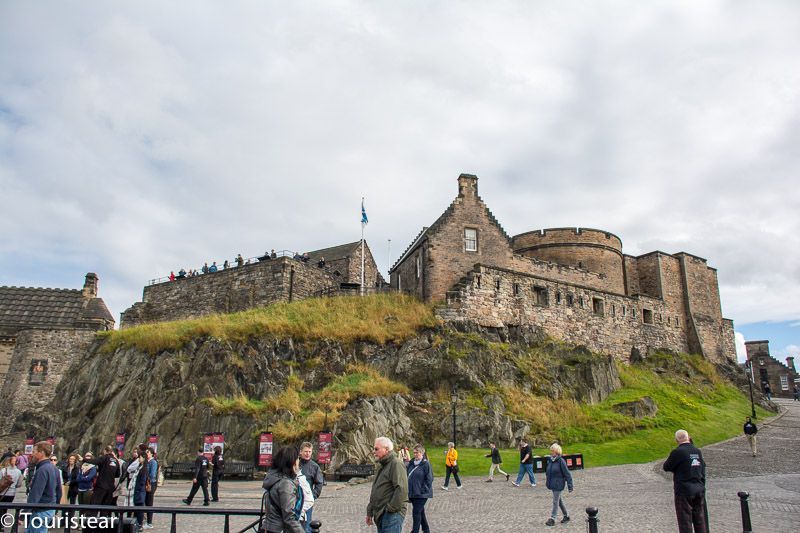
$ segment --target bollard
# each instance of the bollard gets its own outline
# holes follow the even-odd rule
[[[736,493],[740,499],[741,511],[742,519],[743,533],[752,533],[752,528],[748,501],[749,493],[744,491]]]
[[[598,528],[599,519],[597,517],[599,510],[595,507],[587,507],[586,512],[588,516],[587,520],[588,528],[588,533],[598,533],[599,529]]]
[[[311,532],[314,533],[320,533],[321,525],[322,525],[320,521],[316,520],[315,520],[310,523]]]

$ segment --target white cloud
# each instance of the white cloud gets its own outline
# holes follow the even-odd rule
[[[371,222],[366,236],[385,270],[389,238],[394,260],[423,225],[429,225],[454,197],[459,172],[478,173],[482,195],[509,233],[566,225],[604,228],[622,237],[627,253],[688,251],[707,258],[719,271],[724,315],[739,323],[800,319],[800,216],[796,171],[800,162],[800,6],[790,3],[586,3],[548,8],[526,2],[482,3],[341,3],[262,2],[6,3],[0,10],[0,49],[14,52],[0,55],[0,181],[4,212],[0,249],[0,283],[80,287],[84,271],[98,271],[109,307],[117,314],[140,298],[143,282],[175,269],[276,248],[306,250],[359,239],[359,198],[365,195]]]
[[[737,359],[738,363],[743,363],[747,361],[747,356],[745,344],[745,338],[743,334],[739,332],[735,332],[735,343]]]

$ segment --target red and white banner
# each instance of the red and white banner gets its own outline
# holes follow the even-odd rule
[[[25,442],[24,455],[25,455],[30,459],[31,455],[32,455],[35,442],[35,439],[32,437],[28,437]]]
[[[319,432],[317,463],[321,465],[330,463],[332,455],[332,432]]]
[[[126,433],[117,433],[115,439],[115,444],[118,451],[121,456],[124,451],[126,439]]]
[[[272,466],[273,454],[273,438],[272,433],[267,432],[263,432],[260,434],[259,441],[258,466],[268,468]]]
[[[213,456],[214,452],[214,448],[218,446],[221,448],[223,453],[225,444],[224,437],[224,433],[207,433],[204,435],[203,446],[203,454],[210,460]]]
[[[157,455],[159,442],[159,435],[155,434],[152,434],[148,436],[148,447],[152,449],[154,453],[154,455]]]

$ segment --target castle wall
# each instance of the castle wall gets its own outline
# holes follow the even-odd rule
[[[765,384],[769,383],[773,396],[788,398],[793,396],[793,389],[795,382],[800,376],[790,368],[771,356],[769,349],[769,341],[749,341],[745,343],[747,359],[751,361],[754,375],[754,389],[764,392]]]
[[[585,346],[593,351],[609,354],[622,361],[627,361],[634,349],[645,355],[660,348],[684,353],[688,350],[683,329],[663,301],[647,296],[629,297],[492,266],[476,265],[458,291],[449,295],[449,306],[439,311],[442,317],[449,320],[469,320],[488,327],[515,325],[535,325],[541,327],[550,335],[563,341]]]
[[[404,261],[392,272],[390,284],[394,288],[400,288],[401,291],[411,294],[423,300],[426,299],[425,281],[427,278],[428,271],[426,270],[428,253],[429,253],[427,239]]]
[[[623,271],[622,241],[616,236],[606,231],[582,228],[553,228],[524,233],[513,237],[512,246],[516,253],[544,261],[576,267],[602,274],[604,278],[603,286],[598,289],[625,295],[625,283]]]
[[[4,412],[19,414],[23,412],[41,412],[54,398],[57,386],[71,363],[89,349],[96,337],[96,331],[78,330],[25,330],[18,333],[6,378],[0,391],[0,405],[4,405]],[[40,384],[31,384],[31,367],[34,360],[46,361],[46,372]],[[8,433],[12,429],[9,425],[10,417],[0,417],[0,434]],[[23,427],[15,431],[24,431]]]
[[[147,286],[144,290],[142,303],[138,303],[122,314],[120,327],[129,327],[143,323],[193,318],[210,314],[236,312],[277,302],[301,299],[313,296],[318,291],[338,286],[340,278],[335,277],[330,268],[322,269],[313,264],[295,260],[288,257],[279,258],[173,281]]]
[[[637,268],[639,277],[638,281],[639,289],[639,294],[659,298],[662,294],[660,259],[661,254],[658,251],[636,258]],[[637,293],[629,293],[633,295]]]
[[[0,385],[3,383],[9,367],[15,344],[15,337],[11,336],[4,336],[0,335]]]
[[[365,243],[364,282],[365,287],[377,287],[383,283],[383,278],[378,268],[370,248]],[[353,254],[349,261],[346,271],[342,271],[343,275],[347,272],[348,278],[354,283],[361,283],[361,245],[357,249]]]
[[[638,263],[637,258],[629,255],[624,255],[624,270],[626,286],[626,294],[630,296],[642,293],[640,287]]]

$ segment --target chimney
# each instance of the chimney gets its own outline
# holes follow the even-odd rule
[[[87,273],[85,279],[84,286],[82,292],[84,298],[93,298],[97,297],[98,280],[98,276],[94,273]]]
[[[461,197],[468,196],[477,197],[478,193],[478,188],[477,183],[478,177],[475,175],[462,173],[458,178],[459,190],[458,196]]]
[[[790,356],[786,358],[787,366],[791,371],[796,373],[795,365],[793,356]]]

